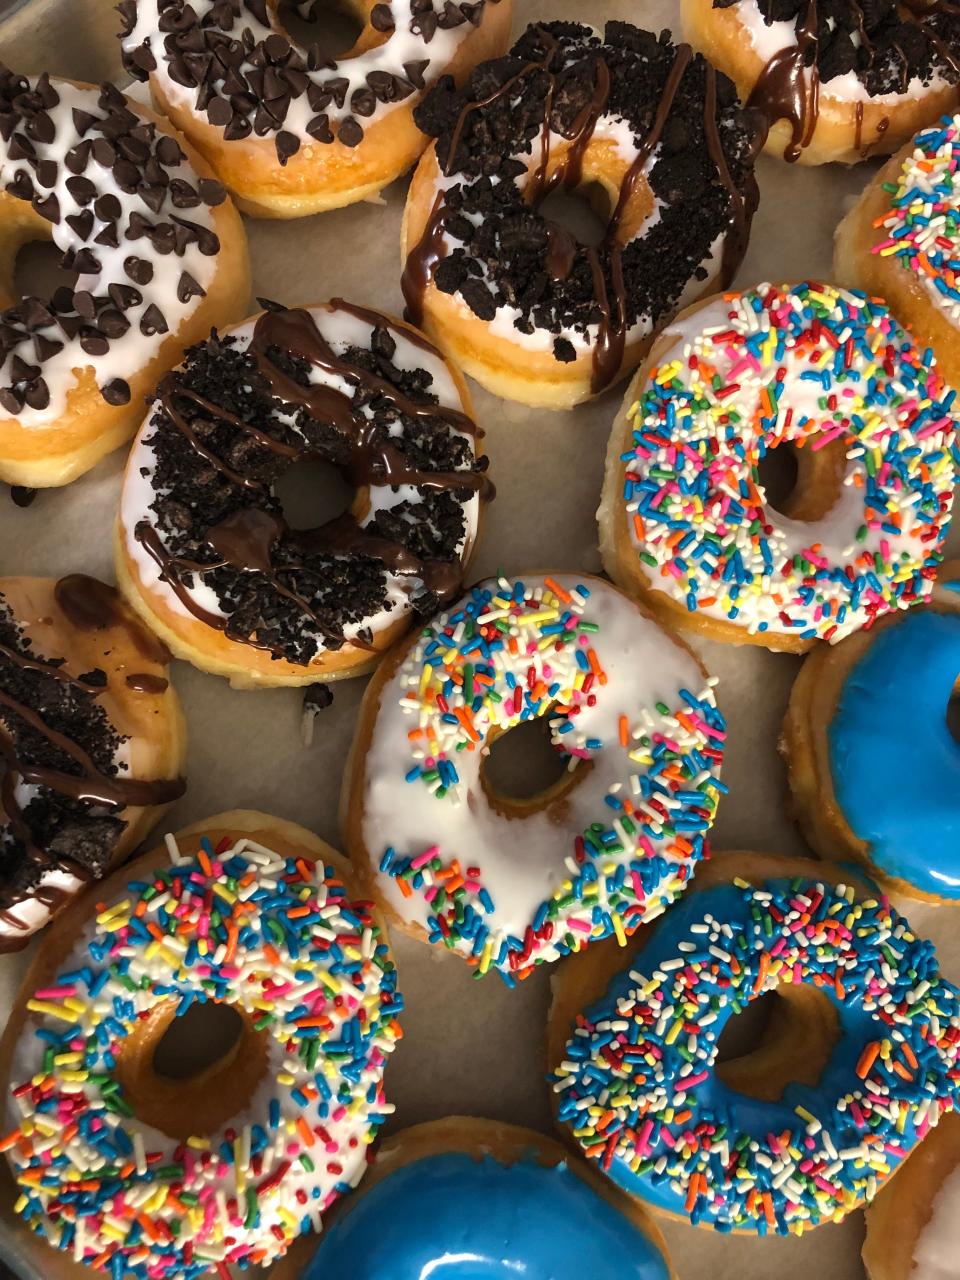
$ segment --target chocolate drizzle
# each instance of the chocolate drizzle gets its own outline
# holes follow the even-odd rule
[[[816,58],[818,39],[817,0],[807,0],[803,17],[797,28],[797,39],[795,44],[777,52],[764,67],[750,95],[747,105],[758,108],[772,123],[784,118],[790,125],[791,138],[784,152],[784,158],[789,162],[795,162],[812,139],[818,119],[820,78]]]
[[[599,392],[611,383],[620,371],[631,321],[629,292],[625,273],[622,228],[637,191],[670,120],[685,74],[695,65],[707,76],[702,115],[706,146],[724,192],[732,227],[724,242],[724,284],[728,283],[743,255],[757,195],[752,177],[735,182],[719,133],[716,73],[683,44],[676,48],[650,121],[642,129],[636,156],[624,176],[602,242],[596,247],[579,246],[569,232],[536,213],[544,197],[559,186],[575,190],[583,181],[584,163],[599,121],[610,111],[619,116],[623,107],[610,104],[613,87],[611,55],[622,64],[621,46],[592,48],[575,73],[590,80],[580,109],[564,123],[558,105],[569,93],[570,55],[564,40],[571,40],[570,25],[557,24],[558,35],[545,26],[531,27],[514,52],[535,43],[541,56],[526,56],[520,66],[505,75],[497,72],[499,84],[457,102],[456,114],[447,128],[420,124],[437,134],[442,173],[448,177],[464,174],[470,189],[465,160],[473,160],[473,152],[463,156],[470,120],[505,104],[509,109],[535,96],[541,104],[535,165],[520,176],[523,201],[539,219],[543,247],[540,261],[547,277],[557,285],[569,280],[581,262],[586,264],[592,289],[591,309],[600,328],[593,349],[592,391]],[[445,292],[458,292],[482,320],[492,319],[497,309],[473,271],[451,288],[440,277],[448,233],[461,240],[468,227],[452,232],[460,205],[470,207],[462,195],[451,208],[450,194],[458,196],[460,187],[440,190],[420,237],[408,255],[402,280],[408,318],[422,323],[425,292],[432,280]],[[616,25],[624,47],[634,53],[637,36],[654,39],[622,23]],[[551,136],[557,132],[570,144],[553,164]],[[575,359],[575,352],[567,341],[557,339],[557,359]],[[500,179],[500,189],[516,176],[509,172]],[[527,283],[519,280],[514,290],[521,293]],[[485,86],[483,67],[476,74]]]
[[[281,439],[221,406],[189,385],[186,372],[167,377],[158,400],[165,419],[222,478],[246,493],[262,493],[266,505],[237,507],[204,531],[204,542],[218,558],[207,562],[172,554],[150,521],[138,521],[133,533],[186,609],[202,623],[275,656],[284,656],[285,644],[249,631],[241,636],[232,627],[229,611],[217,614],[199,604],[184,579],[187,574],[207,575],[223,568],[258,576],[333,648],[345,642],[341,630],[289,583],[292,576],[314,559],[358,555],[379,561],[392,573],[419,580],[439,601],[452,597],[460,585],[462,569],[458,555],[451,560],[435,560],[416,553],[398,539],[385,536],[373,523],[362,525],[349,513],[314,529],[293,531],[268,500],[273,480],[259,479],[228,463],[200,438],[198,419],[188,420],[186,405],[205,414],[204,427],[216,421],[253,440],[259,448],[287,465],[296,460],[331,457],[355,488],[411,486],[426,493],[493,496],[492,485],[482,469],[448,471],[418,466],[383,430],[381,416],[362,412],[353,399],[357,394],[414,424],[441,424],[460,436],[478,436],[476,425],[460,409],[414,399],[400,387],[346,353],[336,354],[308,311],[270,306],[256,320],[247,354],[270,393],[281,405],[332,432],[330,451],[319,447],[305,426]],[[388,322],[379,313],[334,299],[330,307],[370,325],[373,335],[389,332]],[[354,395],[305,376],[310,369],[344,380]],[[403,337],[438,360],[440,354],[421,334],[402,329]],[[360,633],[350,642],[363,650],[373,648]]]

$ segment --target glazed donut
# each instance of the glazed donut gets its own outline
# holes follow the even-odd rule
[[[758,196],[752,169],[758,122],[740,107],[730,82],[688,49],[621,22],[610,22],[602,38],[586,25],[559,23],[530,26],[506,58],[478,68],[462,91],[443,79],[414,114],[421,128],[438,140],[423,156],[411,184],[403,225],[404,285],[408,318],[424,327],[467,372],[494,393],[532,405],[568,408],[598,393],[639,363],[653,335],[686,301],[729,284],[743,257]],[[606,228],[601,244],[583,245],[540,210],[547,195],[559,187],[594,195]]]
[[[610,585],[597,577],[560,575],[483,581],[383,663],[367,689],[344,781],[342,827],[354,865],[388,917],[412,935],[456,952],[483,973],[495,968],[510,985],[535,967],[611,934],[624,941],[628,933],[663,910],[680,895],[702,856],[720,795],[725,728],[709,679],[695,656]],[[569,766],[564,778],[530,800],[511,800],[489,786],[484,763],[495,738],[540,715],[548,718],[552,744]]]
[[[518,1273],[528,1280],[546,1280],[579,1273],[596,1280],[671,1280],[673,1273],[661,1233],[646,1212],[580,1160],[573,1160],[559,1143],[529,1129],[467,1117],[452,1117],[407,1129],[381,1147],[360,1192],[344,1204],[319,1244],[304,1238],[274,1270],[269,1280],[319,1280],[323,1277],[349,1277],[353,1280],[394,1280],[398,1277],[427,1277],[442,1269],[444,1279]]]
[[[413,122],[413,108],[426,88],[443,73],[463,78],[477,62],[503,53],[509,37],[512,0],[347,0],[345,8],[364,23],[355,45],[333,62],[324,58],[317,45],[303,48],[278,23],[276,0],[125,0],[121,3],[123,63],[133,77],[149,82],[154,101],[206,158],[246,211],[262,217],[298,217],[372,198],[414,163],[427,142]]]
[[[828,650],[821,648],[808,657],[792,689],[780,747],[786,759],[794,812],[809,843],[824,856],[856,858],[884,886],[913,898],[960,904],[960,752],[944,717],[960,668],[960,562],[941,567],[940,581],[926,607],[892,617]]]
[[[955,103],[960,72],[960,6],[946,0],[790,0],[681,0],[682,27],[686,38],[734,81],[742,98],[763,112],[771,124],[766,150],[791,162],[818,164],[834,161],[853,164],[872,154],[887,154]]]
[[[130,853],[145,836],[166,805],[184,792],[185,727],[179,701],[167,678],[169,655],[109,586],[80,574],[59,579],[0,578],[0,755],[5,767],[0,785],[0,953],[17,950],[61,908]]]
[[[658,1213],[724,1232],[795,1234],[843,1218],[868,1200],[956,1099],[960,1085],[960,994],[940,973],[932,944],[917,939],[887,901],[850,885],[841,868],[756,854],[723,854],[703,870],[690,894],[654,927],[637,934],[627,961],[607,947],[562,966],[555,980],[549,1047],[559,1123],[616,1184]],[[756,1053],[716,1067],[717,1043],[725,1026],[747,1003],[776,990],[782,1015]]]
[[[960,385],[960,176],[960,114],[945,117],[916,136],[877,174],[836,230],[834,267],[837,278],[843,283],[883,297],[920,343],[934,347],[940,372],[951,385]]]
[[[960,1116],[953,1112],[945,1116],[937,1127],[903,1164],[893,1181],[883,1188],[866,1213],[866,1238],[863,1248],[863,1259],[868,1280],[945,1280],[951,1280],[956,1272],[957,1249],[960,1244]]]
[[[793,286],[763,284],[743,293],[721,296],[686,311],[660,339],[631,386],[611,435],[599,521],[603,564],[611,577],[663,619],[718,640],[802,652],[821,639],[835,641],[893,609],[904,609],[929,596],[949,523],[959,452],[954,390],[946,389],[930,353],[919,351],[881,302],[828,285],[809,282]],[[758,467],[769,451],[785,445],[795,454],[798,472],[795,488],[780,512],[770,505]]]
[[[300,685],[362,673],[409,627],[417,610],[428,612],[457,591],[477,536],[482,504],[492,494],[463,378],[416,329],[387,316],[337,300],[323,306],[287,310],[272,304],[259,317],[190,351],[182,368],[167,378],[129,456],[117,529],[115,571],[129,600],[174,652],[203,670],[227,676],[235,686]],[[338,466],[357,491],[351,511],[313,530],[289,529],[273,486],[291,464],[313,457]]]
[[[141,418],[143,401],[164,372],[214,325],[233,322],[248,308],[250,281],[245,235],[237,213],[205,164],[155,115],[108,84],[98,88],[69,81],[20,77],[0,65],[0,302],[7,307],[0,316],[0,480],[32,488],[68,484],[129,438]],[[62,267],[77,274],[75,288],[61,287],[49,299],[32,296],[15,301],[14,266],[17,252],[27,242],[49,238],[63,251]]]
[[[27,975],[0,1044],[0,1077],[5,1082],[9,1129],[2,1143],[21,1193],[16,1208],[31,1229],[70,1258],[113,1276],[194,1278],[274,1260],[301,1232],[316,1228],[329,1206],[362,1178],[375,1134],[391,1109],[385,1101],[381,1077],[399,1033],[395,1018],[402,1005],[386,937],[367,905],[348,896],[345,861],[309,831],[262,814],[237,810],[196,825],[111,877],[95,910],[84,901],[73,904],[55,923]],[[199,1075],[181,1079],[157,1073],[153,1055],[167,1028],[196,1002],[227,1003],[243,1024],[235,1048]],[[55,1255],[48,1255],[45,1275],[56,1274]]]

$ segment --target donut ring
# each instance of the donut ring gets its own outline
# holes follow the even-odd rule
[[[904,609],[929,596],[950,518],[957,463],[955,392],[944,385],[930,353],[919,351],[880,301],[817,282],[791,286],[764,285],[690,308],[664,333],[631,386],[611,436],[599,519],[602,559],[609,575],[664,619],[715,639],[801,653],[821,639],[836,641],[893,609]],[[797,453],[798,483],[781,513],[769,506],[758,466],[769,451],[785,444]]]
[[[900,320],[911,329],[919,342],[933,347],[943,376],[954,387],[960,382],[960,188],[960,113],[946,116],[910,140],[873,179],[836,230],[834,268],[838,280],[885,298]]]
[[[866,7],[850,0],[844,17],[835,8],[830,42],[821,47],[816,0],[803,0],[795,17],[768,23],[764,20],[773,8],[772,0],[729,0],[721,6],[708,0],[681,0],[681,20],[685,37],[734,81],[742,98],[765,113],[771,122],[766,151],[809,166],[833,161],[854,164],[872,154],[887,154],[955,103],[960,65],[960,16],[951,5],[915,0]]]
[[[0,376],[0,480],[32,488],[63,485],[81,475],[132,435],[147,397],[163,373],[215,325],[230,323],[248,307],[250,278],[245,235],[237,213],[206,166],[159,118],[108,83],[99,88],[65,80],[20,77],[0,65],[0,159],[4,180],[0,196]],[[63,251],[62,266],[78,273],[76,288],[59,288],[49,300],[31,296],[17,302],[13,274],[17,252],[26,243],[48,237]]]
[[[662,1234],[644,1210],[553,1140],[526,1128],[458,1115],[406,1129],[381,1147],[360,1192],[342,1205],[319,1243],[306,1238],[296,1244],[271,1274],[271,1280],[318,1280],[323,1276],[351,1276],[353,1280],[384,1280],[389,1277],[431,1274],[423,1268],[442,1257],[447,1278],[455,1280],[460,1269],[454,1255],[460,1252],[465,1267],[477,1262],[515,1270],[529,1280],[542,1280],[579,1269],[593,1280],[676,1280]]]
[[[927,606],[891,618],[829,650],[819,649],[808,657],[792,689],[781,745],[786,760],[794,811],[810,844],[826,857],[846,856],[858,860],[884,887],[911,897],[941,903],[960,903],[960,804],[956,800],[960,783],[960,751],[947,726],[945,712],[960,671],[960,562],[942,565],[938,584]],[[897,779],[894,787],[877,786],[882,775]],[[909,740],[904,740],[903,725],[911,725]]]
[[[692,892],[653,929],[640,931],[627,962],[608,947],[561,967],[556,978],[549,1047],[559,1122],[620,1187],[660,1213],[726,1232],[794,1234],[843,1217],[869,1200],[944,1111],[952,1110],[960,1085],[960,993],[940,975],[932,945],[915,938],[906,922],[868,890],[856,893],[842,873],[807,861],[738,853],[721,855],[701,873]],[[789,995],[788,1018],[801,1011],[789,1048],[774,1041],[740,1060],[729,1084],[714,1066],[719,1036],[731,1015],[766,991],[792,992],[809,989],[801,1003]]]
[[[907,1280],[912,1273],[917,1280],[940,1280],[949,1276],[955,1264],[957,1240],[956,1201],[960,1162],[960,1116],[952,1113],[943,1117],[939,1125],[902,1165],[894,1180],[883,1188],[866,1212],[866,1238],[862,1253],[868,1280]]]
[[[506,59],[478,68],[462,91],[445,79],[415,112],[420,127],[438,139],[418,165],[410,189],[403,223],[404,285],[408,318],[422,325],[467,372],[493,393],[536,406],[568,408],[597,394],[637,365],[656,331],[685,303],[731,281],[745,252],[757,196],[753,167],[757,121],[741,109],[729,82],[690,50],[624,23],[609,23],[603,38],[584,25],[557,23],[529,27]],[[559,187],[597,196],[606,231],[599,246],[585,246],[540,211],[547,194]]]
[[[492,495],[466,388],[460,373],[415,329],[387,316],[337,300],[308,310],[276,307],[189,352],[184,367],[167,378],[129,456],[116,534],[116,577],[133,605],[178,656],[241,687],[308,684],[367,672],[410,625],[417,610],[428,611],[457,592],[478,534],[483,501]],[[356,489],[351,511],[313,530],[291,530],[273,486],[292,463],[318,457],[337,466]]]
[[[407,0],[347,0],[346,8],[364,24],[355,45],[335,61],[324,60],[317,46],[300,47],[278,23],[276,0],[231,0],[225,5],[214,0],[124,0],[119,9],[124,22],[121,38],[125,68],[137,79],[149,82],[154,101],[206,158],[246,211],[261,217],[299,217],[374,197],[415,162],[426,144],[411,115],[426,88],[443,73],[463,78],[477,62],[500,54],[507,47],[513,0],[427,0],[426,4]]]
[[[148,633],[111,587],[80,574],[57,580],[22,577],[0,579],[0,755],[5,767],[0,790],[0,952],[18,950],[63,906],[125,858],[146,835],[166,805],[184,793],[185,730],[179,699],[168,681],[168,652]]]
[[[110,878],[95,914],[84,901],[71,905],[52,928],[32,965],[0,1044],[0,1077],[7,1085],[9,1131],[2,1144],[21,1190],[18,1212],[52,1245],[103,1272],[141,1278],[173,1274],[192,1280],[214,1270],[272,1261],[303,1231],[317,1227],[321,1216],[365,1171],[368,1147],[389,1111],[381,1089],[385,1060],[398,1038],[396,975],[385,936],[366,904],[346,900],[344,860],[306,830],[262,814],[237,810],[195,825]],[[227,1002],[241,1017],[244,1027],[235,1050],[200,1076],[179,1081],[154,1070],[153,1052],[168,1025],[195,1001]],[[49,1115],[70,1116],[70,1124],[50,1126]],[[83,1186],[73,1193],[65,1186],[81,1172]]]
[[[683,890],[701,857],[723,785],[719,781],[725,734],[710,680],[695,656],[606,582],[586,575],[485,580],[383,663],[368,687],[344,781],[342,827],[354,864],[389,919],[414,936],[454,951],[483,973],[494,968],[511,985],[534,968],[611,934],[624,941],[628,932],[665,909]],[[483,764],[495,737],[538,716],[550,717],[552,743],[571,766],[563,780],[528,801],[512,801],[489,788]]]

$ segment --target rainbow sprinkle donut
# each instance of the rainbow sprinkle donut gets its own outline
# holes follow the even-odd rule
[[[655,609],[715,638],[799,650],[820,639],[835,641],[891,610],[909,607],[929,594],[946,535],[960,450],[956,441],[955,391],[946,389],[929,351],[919,351],[881,303],[831,286],[806,283],[792,287],[764,284],[743,293],[726,295],[685,313],[669,330],[627,397],[628,412],[613,432],[601,518],[603,560],[612,577]],[[798,482],[783,515],[771,508],[758,469],[766,454],[784,444],[797,450]]]
[[[183,858],[169,836],[172,863],[154,871],[152,860],[82,931],[54,982],[26,1002],[31,1015],[14,1047],[11,1073],[14,1128],[2,1142],[21,1192],[16,1209],[48,1242],[114,1277],[194,1279],[213,1271],[227,1280],[229,1267],[272,1261],[302,1232],[316,1228],[326,1207],[361,1180],[373,1138],[389,1111],[382,1092],[383,1067],[399,1033],[394,1018],[402,1004],[390,955],[367,905],[351,903],[332,866],[277,854],[250,839],[224,840],[215,849],[205,837],[196,855]],[[209,1136],[171,1137],[139,1119],[123,1084],[125,1056],[159,1010],[181,1014],[195,1002],[227,1002],[252,1026],[252,1049],[262,1048],[264,1066],[246,1111]]]
[[[884,900],[857,896],[851,887],[805,879],[773,879],[750,884],[739,878],[696,891],[670,912],[597,1003],[580,1016],[553,1078],[560,1120],[618,1185],[656,1209],[726,1232],[797,1234],[828,1221],[838,1221],[870,1198],[960,1093],[960,993],[940,976],[933,946],[914,937],[907,924]],[[765,992],[815,986],[836,1013],[831,1053],[816,1086],[789,1082],[778,1101],[763,1101],[727,1087],[714,1072],[718,1041],[728,1019]]]
[[[494,968],[509,982],[597,938],[625,935],[662,911],[681,893],[701,856],[722,788],[719,778],[725,734],[710,681],[693,655],[611,585],[597,579],[561,575],[484,581],[452,609],[442,613],[394,659],[382,665],[367,692],[356,742],[348,800],[347,837],[355,865],[370,867],[371,887],[388,913],[414,934],[456,952],[484,973]],[[533,802],[513,804],[487,790],[484,762],[493,738],[537,717],[549,717],[552,743],[569,764],[565,779]]]

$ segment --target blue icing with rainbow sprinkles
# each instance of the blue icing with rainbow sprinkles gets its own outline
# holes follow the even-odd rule
[[[583,1148],[622,1188],[653,1205],[724,1231],[795,1234],[826,1221],[837,1221],[870,1198],[946,1109],[952,1108],[960,1090],[960,995],[941,976],[932,945],[913,936],[906,922],[881,899],[858,898],[850,887],[782,878],[755,887],[739,880],[693,893],[659,923],[645,947],[611,983],[605,996],[580,1016],[552,1082],[559,1097],[559,1117]],[[789,1083],[776,1103],[751,1099],[726,1087],[714,1072],[718,1040],[725,1025],[746,1003],[786,983],[813,984],[836,1008],[840,1035],[816,1087]]]

